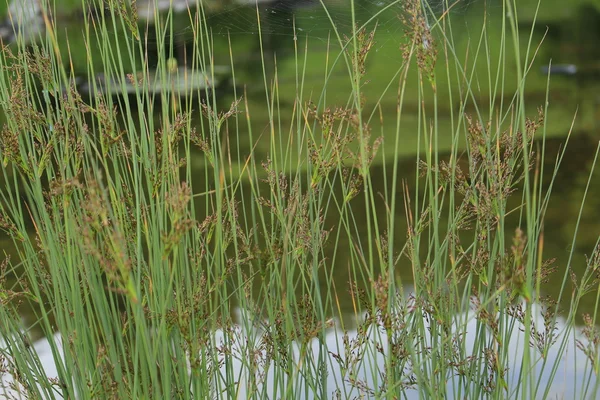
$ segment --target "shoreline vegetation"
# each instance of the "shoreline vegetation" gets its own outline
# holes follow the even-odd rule
[[[545,223],[574,121],[554,121],[550,104],[550,74],[541,103],[530,105],[526,90],[539,47],[533,28],[523,29],[516,0],[498,0],[494,19],[483,5],[478,31],[460,39],[453,9],[462,5],[445,1],[315,2],[325,34],[313,42],[291,12],[291,3],[267,11],[282,13],[283,45],[274,44],[261,5],[248,6],[257,29],[250,43],[228,32],[217,35],[208,20],[227,16],[207,2],[198,2],[182,13],[155,14],[152,23],[139,21],[136,1],[82,1],[83,19],[76,30],[53,22],[57,4],[39,3],[44,29],[35,31],[34,40],[3,44],[0,53],[0,103],[3,123],[0,135],[0,227],[14,246],[0,264],[0,397],[42,399],[343,398],[595,398],[599,396],[600,340],[597,311],[600,298],[600,232],[584,262],[574,256],[590,188],[596,183],[599,143],[595,143],[569,249],[559,263],[548,257]],[[564,144],[549,162],[548,125],[566,126]],[[254,71],[240,69],[235,54],[246,50],[251,42]],[[549,296],[546,286],[551,276],[561,282],[559,292]],[[313,61],[307,61],[314,45],[326,49]],[[400,170],[408,159],[412,165],[410,182]],[[381,65],[374,53],[386,50],[389,63]],[[320,86],[307,79],[318,70]],[[333,11],[345,8],[345,23]],[[293,71],[292,77],[279,75],[286,68]],[[399,41],[391,42],[390,25]],[[583,301],[594,305],[581,312]],[[374,80],[381,71],[387,80]]]

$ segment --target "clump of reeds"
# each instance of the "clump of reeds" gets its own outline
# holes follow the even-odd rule
[[[539,153],[533,143],[545,140],[546,109],[526,118],[524,79],[519,79],[513,103],[492,105],[487,112],[475,100],[472,73],[493,70],[488,54],[478,48],[471,65],[463,65],[452,40],[451,12],[437,17],[419,0],[404,2],[400,17],[406,32],[397,50],[404,60],[394,77],[398,96],[396,111],[379,119],[394,126],[384,145],[398,150],[405,134],[420,137],[413,182],[399,181],[399,151],[378,170],[384,138],[375,132],[380,101],[365,96],[372,51],[377,42],[376,15],[361,26],[353,19],[345,38],[331,18],[337,45],[334,63],[345,63],[349,83],[346,104],[329,104],[322,100],[330,87],[326,79],[319,100],[308,101],[298,78],[289,127],[282,127],[278,71],[267,78],[267,55],[262,53],[269,156],[258,160],[248,96],[239,96],[236,84],[227,98],[210,85],[190,99],[152,91],[144,82],[148,72],[143,36],[137,23],[135,2],[113,1],[101,5],[100,19],[86,19],[85,50],[92,75],[98,72],[117,77],[114,85],[134,84],[137,95],[116,99],[105,93],[82,98],[51,24],[36,46],[3,47],[0,53],[0,103],[6,119],[0,134],[3,185],[0,191],[0,228],[10,236],[16,251],[0,265],[0,374],[10,375],[12,391],[28,398],[77,398],[320,397],[401,397],[412,391],[423,397],[545,397],[549,391],[531,366],[547,360],[550,347],[565,349],[581,297],[597,289],[600,253],[596,247],[582,278],[565,268],[564,277],[573,276],[574,288],[564,334],[557,335],[560,299],[543,299],[540,286],[558,266],[544,257],[543,218],[550,192],[540,187]],[[213,43],[202,4],[190,22],[195,33],[193,66],[210,76],[214,72]],[[598,335],[595,316],[585,315],[584,337],[576,343],[598,373]],[[48,339],[58,376],[47,376],[30,341],[31,331]],[[406,90],[416,76],[417,125],[404,125]],[[450,100],[459,106],[442,126],[440,86],[459,87]],[[525,335],[518,382],[511,378],[515,333],[521,328]],[[156,28],[158,49],[165,50],[172,15]],[[442,135],[452,136],[452,147],[445,158],[437,145]],[[166,57],[158,61],[157,74],[166,80],[172,70]],[[505,23],[515,25],[514,3],[505,0]],[[234,147],[247,134],[253,148],[248,156]],[[519,214],[519,228],[508,231],[507,217]],[[330,331],[343,332],[335,346],[326,340]],[[412,290],[406,294],[402,271],[412,277]],[[30,307],[34,316],[23,322],[19,311]],[[519,35],[502,29],[503,44]],[[127,36],[119,46],[113,31]],[[544,367],[555,375],[558,361]],[[516,61],[523,49],[514,47]],[[444,72],[453,66],[458,76]],[[521,74],[528,65],[516,64]]]

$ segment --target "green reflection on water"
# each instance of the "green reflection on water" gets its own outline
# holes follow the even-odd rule
[[[600,98],[594,67],[600,55],[595,45],[600,38],[600,31],[588,27],[600,26],[597,10],[600,2],[570,1],[546,1],[540,12],[540,28],[534,33],[534,43],[542,41],[547,23],[552,29],[539,50],[528,76],[527,93],[528,115],[535,116],[537,108],[545,103],[547,80],[538,70],[552,59],[554,63],[573,63],[584,66],[588,72],[573,78],[556,77],[551,84],[547,134],[549,138],[545,169],[549,178],[559,148],[570,129],[576,111],[575,133],[557,179],[545,222],[545,258],[557,258],[558,273],[543,290],[553,297],[559,293],[595,145],[598,137],[598,113]],[[351,89],[347,72],[341,60],[335,65],[336,52],[326,52],[335,39],[330,34],[328,17],[322,10],[311,8],[292,10],[266,8],[262,12],[266,58],[266,86],[270,85],[274,77],[276,59],[280,112],[277,116],[281,135],[288,135],[294,125],[293,104],[298,101],[332,105],[346,105]],[[245,90],[251,122],[252,136],[243,119],[239,120],[239,140],[231,142],[235,176],[252,152],[257,161],[266,160],[270,152],[269,117],[265,103],[263,73],[260,56],[255,9],[248,7],[234,7],[231,11],[222,10],[209,16],[210,29],[214,35],[214,60],[217,65],[233,65],[239,90]],[[398,70],[403,61],[401,49],[403,29],[397,17],[398,9],[394,7],[378,16],[375,50],[369,57],[366,78],[370,81],[362,90],[367,102],[365,118],[370,118],[374,134],[393,144],[396,126]],[[454,22],[456,54],[473,54],[478,43],[484,14],[488,17],[488,44],[491,54],[497,54],[501,45],[493,32],[499,28],[495,13],[501,12],[492,2],[478,1],[461,10]],[[417,175],[415,155],[422,143],[416,134],[418,122],[418,79],[409,79],[402,117],[401,178],[411,184]],[[600,232],[600,187],[597,183],[590,188],[571,266],[576,275],[585,268],[585,254],[590,254]],[[65,57],[70,56],[75,74],[98,73],[100,64],[90,63],[80,31],[84,27],[76,21],[68,21],[57,34]],[[330,249],[328,257],[334,270],[321,271],[322,292],[326,294],[329,280],[333,276],[338,288],[346,288],[349,280],[345,248]],[[478,67],[472,77],[476,91],[474,101],[481,106],[482,119],[498,101],[510,102],[511,98],[489,98],[496,83],[487,79],[488,71]],[[442,152],[450,149],[452,136],[449,131],[462,105],[441,103],[439,110],[439,131],[450,133],[441,136],[438,145]],[[180,16],[169,55],[185,59],[194,32],[185,27],[185,16]],[[393,158],[394,148],[383,145],[372,172],[374,192],[385,191],[382,169],[392,167],[385,161]],[[516,71],[508,54],[503,79],[507,82],[501,91],[512,94],[515,89]],[[537,1],[519,2],[525,38]],[[401,248],[406,236],[404,208],[392,211],[398,214],[395,236],[398,241],[396,248]],[[341,4],[330,9],[336,23],[350,31],[350,16]],[[203,155],[198,151],[191,162],[198,166],[194,187],[205,187]],[[359,21],[366,21],[380,9],[375,2],[359,3]],[[358,227],[365,226],[359,219],[366,214],[364,200],[359,197],[351,201]],[[348,291],[338,290],[342,313],[354,314],[352,303]],[[403,282],[410,284],[412,280],[410,264],[401,257],[397,269]],[[442,78],[437,87],[438,98],[445,99],[461,87],[448,87]],[[437,64],[439,76],[462,74],[452,65]],[[588,295],[582,302],[580,312],[592,313],[595,299]],[[223,109],[234,100],[233,88],[227,88],[220,100]],[[281,154],[287,158],[286,165],[296,166],[299,151]],[[3,237],[0,243],[4,252],[17,257],[9,240]],[[302,72],[303,98],[296,98],[299,67],[305,68]],[[125,70],[134,70],[142,61],[125,58]],[[510,237],[518,223],[516,211],[506,228]],[[125,32],[115,27],[112,46],[116,46]],[[359,231],[355,233],[357,242],[366,241],[367,233]],[[246,196],[246,212],[257,205]],[[203,218],[204,203],[198,201],[198,217]],[[337,217],[334,211],[327,216],[333,226]],[[465,113],[477,112],[472,105],[465,105]],[[93,43],[97,52],[108,43]],[[194,117],[199,127],[202,122],[199,112]],[[471,66],[475,61],[467,58],[464,63]],[[383,215],[386,206],[380,201],[379,205]],[[351,247],[351,243],[340,242],[340,246]],[[295,58],[294,46],[298,46],[298,58]],[[70,55],[65,49],[68,36]],[[149,51],[157,44],[150,40]],[[156,58],[168,55],[153,53]],[[522,46],[524,52],[527,44],[524,39]],[[425,92],[425,100],[433,94]],[[518,204],[519,193],[513,195]],[[576,32],[571,26],[581,27]]]

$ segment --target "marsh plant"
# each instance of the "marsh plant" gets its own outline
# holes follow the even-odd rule
[[[544,256],[544,216],[553,185],[542,185],[544,150],[548,103],[527,104],[524,89],[537,44],[519,33],[517,2],[502,0],[501,49],[490,48],[486,23],[467,58],[454,46],[452,12],[436,13],[421,0],[396,1],[363,22],[352,18],[350,31],[341,31],[325,3],[319,4],[331,21],[325,65],[306,66],[311,42],[299,33],[290,44],[296,70],[291,101],[283,101],[276,58],[262,50],[263,107],[268,117],[263,131],[254,132],[252,100],[237,78],[231,47],[231,81],[224,91],[212,84],[183,96],[168,90],[173,74],[184,73],[172,66],[172,14],[156,20],[151,40],[163,54],[153,72],[163,81],[160,91],[149,85],[148,30],[136,20],[135,4],[118,0],[95,5],[95,14],[83,3],[83,43],[78,49],[87,61],[88,87],[96,87],[96,74],[114,77],[109,83],[117,93],[133,85],[134,96],[112,96],[106,88],[81,95],[70,57],[71,47],[52,20],[53,3],[42,6],[46,29],[33,43],[1,46],[0,102],[5,120],[0,135],[2,182],[0,193],[0,227],[16,248],[0,263],[0,369],[6,397],[39,399],[130,398],[134,399],[209,398],[545,398],[559,373],[559,358],[549,357],[551,349],[566,350],[582,296],[593,292],[598,302],[600,246],[589,256],[584,275],[576,277],[571,265],[558,265]],[[378,39],[378,15],[393,8],[403,37],[396,49],[403,59],[381,97],[368,98],[370,58]],[[205,74],[206,82],[215,82],[214,43],[207,21],[209,14],[201,1],[188,14],[193,40],[188,68]],[[584,315],[585,329],[576,346],[589,363],[575,397],[596,398],[599,367],[597,316]],[[400,178],[400,148],[407,137],[419,138],[413,183]],[[58,374],[48,377],[31,342],[46,337]],[[322,71],[321,93],[306,93],[303,79],[308,67]],[[552,272],[564,280],[559,298],[544,298],[543,284]],[[478,101],[475,75],[489,81],[489,101]],[[330,87],[336,67],[347,75],[345,93]],[[389,94],[397,97],[395,110],[384,110],[380,99]],[[451,150],[442,154],[438,142],[450,137]],[[407,107],[410,86],[414,88],[416,108]],[[254,150],[258,143],[268,143],[264,159]],[[512,338],[519,330],[526,340],[518,347]],[[507,218],[518,219],[517,230],[507,228]],[[341,333],[336,344],[327,339],[331,331]],[[260,49],[264,40],[257,7]],[[392,126],[393,135],[381,134],[383,125]],[[250,142],[250,152],[240,150],[243,141]],[[385,181],[384,189],[375,187],[374,180]]]

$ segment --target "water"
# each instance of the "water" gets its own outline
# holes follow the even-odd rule
[[[567,63],[578,68],[574,77],[557,77],[551,86],[548,132],[549,146],[558,149],[570,127],[575,111],[579,110],[574,130],[578,135],[573,139],[559,174],[554,197],[547,215],[546,231],[547,250],[564,263],[564,254],[569,249],[583,189],[587,176],[600,121],[596,119],[599,98],[595,89],[598,85],[592,69],[598,55],[593,39],[575,43],[583,34],[600,36],[591,26],[600,26],[599,14],[595,9],[587,6],[570,9],[571,18],[562,25],[557,17],[544,8],[537,38],[545,31],[545,23],[555,26],[540,49],[538,58],[529,78],[529,101],[535,108],[545,99],[546,78],[540,69],[551,60],[554,64]],[[297,40],[306,41],[308,48],[304,92],[315,101],[323,82],[322,62],[331,30],[330,18],[318,7],[311,7],[309,2],[266,1],[260,8],[268,70],[270,66],[269,54],[277,57],[281,104],[293,104],[295,89],[295,69],[292,49]],[[215,37],[215,61],[228,69],[229,61],[228,39],[232,41],[234,64],[239,86],[246,85],[254,133],[263,131],[267,123],[264,102],[262,68],[256,57],[259,46],[257,34],[256,8],[233,2],[228,7],[209,13],[208,20]],[[377,38],[368,65],[370,83],[364,87],[363,93],[369,101],[378,97],[393,77],[392,71],[403,62],[399,46],[402,40],[403,29],[397,18],[402,6],[398,3],[378,0],[355,1],[358,21],[365,21],[385,9],[377,18]],[[576,271],[585,254],[590,253],[600,228],[598,214],[599,185],[592,185],[582,219],[586,228],[582,230],[576,243],[576,258],[573,266]],[[494,2],[462,1],[454,5],[457,47],[471,40],[469,26],[476,25],[484,11],[492,17],[500,10]],[[346,101],[347,77],[341,67],[333,71],[329,85],[335,89],[329,91],[328,104],[337,104]],[[257,160],[267,159],[270,139],[263,138],[254,143],[242,143],[235,149],[244,161],[253,145]],[[417,149],[417,140],[408,136],[401,152],[408,158],[400,170],[409,182],[414,179],[414,164],[410,159]],[[330,2],[331,16],[342,31],[351,29],[351,16],[346,5]],[[176,24],[174,57],[189,44],[191,29],[183,24]],[[396,94],[391,90],[381,100],[383,110],[395,109]],[[75,72],[84,77],[88,64],[73,57]],[[395,120],[391,118],[382,127],[385,142],[386,133],[394,134]],[[233,94],[230,88],[223,91],[222,103],[225,108],[232,100]],[[416,87],[409,87],[405,107],[409,110],[416,98],[410,91],[416,91]],[[443,2],[430,2],[431,11],[444,12]],[[76,31],[79,26],[77,21],[65,21],[66,31]],[[557,151],[551,151],[546,159],[548,168],[552,167]],[[70,40],[71,51],[78,54],[76,38]],[[281,115],[283,127],[291,123],[288,115]],[[440,149],[449,148],[451,144],[441,138]],[[3,239],[5,252],[11,253],[9,241]],[[529,22],[527,13],[523,12],[523,27]],[[375,181],[374,185],[383,190],[384,181]],[[382,168],[383,157],[379,157],[375,168]],[[391,156],[390,150],[384,147],[379,153]],[[448,116],[441,112],[440,119],[442,126]],[[397,221],[406,220],[399,209]],[[557,281],[547,289],[557,291]],[[246,133],[241,123],[241,138]],[[179,65],[185,64],[185,59],[179,59]],[[440,87],[438,91],[443,92],[448,88]],[[383,175],[375,172],[374,177]]]
[[[527,103],[532,104],[532,111],[545,100],[546,76],[541,70],[551,59],[554,64],[567,63],[578,67],[578,73],[571,77],[556,77],[551,85],[548,132],[548,152],[545,169],[551,170],[574,116],[579,111],[573,128],[577,134],[572,140],[558,175],[553,198],[546,216],[545,248],[549,258],[557,258],[558,269],[563,269],[567,261],[577,218],[600,124],[597,118],[600,100],[595,89],[598,84],[592,68],[598,55],[592,39],[577,43],[585,31],[587,35],[600,34],[590,27],[600,26],[599,12],[587,6],[570,9],[571,19],[561,23],[557,16],[543,9],[540,26],[534,40],[545,33],[545,24],[555,26],[542,46],[529,78]],[[273,58],[277,57],[282,113],[295,101],[296,72],[293,48],[298,42],[308,46],[304,84],[305,101],[316,101],[323,85],[323,63],[331,31],[330,17],[318,6],[311,6],[311,2],[276,1],[263,3],[258,11],[261,17],[268,80],[274,66]],[[231,3],[226,7],[217,7],[208,14],[208,22],[214,35],[215,63],[228,69],[230,64],[229,43],[230,37],[238,87],[245,85],[253,132],[263,132],[268,123],[265,103],[261,59],[256,57],[259,49],[255,8],[238,3]],[[358,21],[368,21],[376,14],[377,28],[376,42],[367,64],[369,84],[362,89],[368,104],[378,98],[393,77],[393,72],[402,62],[400,47],[404,30],[397,18],[403,7],[398,2],[368,0],[355,2]],[[584,268],[586,254],[590,254],[600,231],[600,185],[592,185],[582,215],[583,228],[579,232],[571,265],[576,274]],[[488,14],[493,28],[494,15],[501,10],[494,1],[461,1],[453,7],[457,48],[462,48],[473,39],[470,35],[477,30],[483,12]],[[241,123],[240,143],[233,143],[232,153],[239,155],[242,164],[252,149],[258,161],[269,157],[270,143],[266,135],[252,143],[244,141],[246,127]],[[342,66],[333,69],[329,82],[327,104],[340,104],[346,101],[345,93],[349,92],[347,74]],[[417,149],[417,140],[408,134],[400,150],[406,161],[402,161],[400,178],[412,183],[415,175],[414,155]],[[184,23],[177,23],[175,33],[173,54],[181,66],[186,64],[185,49],[191,38],[191,28]],[[341,30],[351,31],[351,15],[346,5],[331,1],[329,5],[332,19]],[[382,179],[383,159],[393,157],[393,148],[383,146],[373,168],[375,191],[384,191],[386,182]],[[77,34],[69,40],[75,72],[84,78],[89,64],[77,59]],[[392,89],[381,98],[381,109],[394,111],[397,98]],[[408,85],[404,109],[415,108],[417,86]],[[405,240],[404,209],[396,210],[398,240]],[[381,128],[384,138],[395,135],[395,118],[391,117]],[[233,89],[225,87],[221,95],[221,108],[227,107],[234,98]],[[562,278],[561,272],[545,289],[552,296],[559,292]],[[79,23],[68,19],[64,22],[67,33],[78,31]],[[532,15],[526,13],[530,7],[522,3],[522,26],[526,27]],[[360,199],[356,199],[353,207],[358,217],[367,213]],[[428,7],[435,13],[444,12],[443,2],[431,2]],[[15,255],[7,238],[0,237],[5,253]],[[439,117],[441,127],[450,121],[442,106]],[[291,125],[290,115],[280,114],[281,126]],[[338,252],[333,264],[344,266],[343,252]],[[452,145],[442,137],[439,144],[442,151]],[[441,99],[448,89],[441,84],[438,90]],[[587,309],[585,303],[582,312],[593,313],[591,299]],[[409,112],[404,118],[408,130],[412,122]],[[411,274],[402,274],[403,281],[411,282]],[[512,233],[517,223],[516,219],[506,230]],[[340,272],[340,283],[345,284],[348,277]],[[481,93],[486,93],[485,82],[480,83]],[[194,182],[202,187],[204,182]],[[358,236],[367,234],[357,231]]]
[[[298,343],[292,343],[294,364],[301,365],[301,360],[318,360],[321,355],[326,354],[327,371],[323,377],[327,382],[321,382],[324,392],[319,395],[312,392],[306,392],[305,379],[300,372],[292,377],[294,386],[301,388],[297,393],[297,398],[311,399],[332,397],[338,388],[343,398],[349,399],[359,395],[365,398],[375,398],[359,386],[351,382],[363,382],[366,387],[377,388],[382,381],[376,381],[371,371],[385,371],[386,356],[389,351],[388,338],[384,332],[373,325],[366,328],[366,338],[353,351],[364,355],[363,362],[345,371],[339,366],[349,361],[341,343],[345,340],[351,342],[359,337],[358,330],[352,329],[343,332],[337,323],[334,328],[329,329],[323,340],[313,339],[308,346],[308,357]],[[566,337],[564,352],[558,352],[558,345],[552,346],[544,358],[540,352],[532,351],[533,380],[542,383],[538,398],[599,398],[592,388],[596,385],[596,377],[585,359],[576,347],[576,340],[583,339],[579,333],[567,329],[564,320],[559,319],[557,324],[558,344]],[[249,343],[255,349],[253,353],[258,361],[268,358],[260,342],[263,333],[259,329],[248,332],[238,325],[234,330],[236,338],[231,348],[230,368],[228,372],[237,378],[236,394],[228,390],[215,398],[248,398],[248,361],[242,358]],[[517,324],[505,339],[510,342],[511,349],[508,354],[506,378],[509,388],[515,388],[520,379],[520,363],[526,344],[522,325]],[[40,358],[45,375],[49,378],[58,377],[51,346],[46,338],[33,344],[33,348]],[[479,354],[473,333],[477,331],[475,316],[471,312],[456,317],[460,320],[468,321],[465,326],[466,337],[465,346],[469,354]],[[276,398],[273,371],[273,362],[264,366],[267,372],[256,389],[270,398]],[[454,375],[447,377],[447,399],[461,399],[459,388],[465,389],[465,383],[462,377]],[[411,385],[402,394],[409,400],[432,396]],[[0,381],[0,394],[4,385],[6,395],[18,395],[16,391],[9,389],[12,378],[6,374]],[[218,330],[214,333],[213,342],[217,346],[225,340],[224,331]],[[535,324],[543,326],[543,320],[539,314],[538,308],[534,306]],[[555,365],[559,373],[550,386],[543,383],[549,381]],[[57,345],[63,358],[60,334],[51,338]],[[518,398],[518,393],[506,392],[504,398]],[[224,364],[219,371],[223,378],[227,373]],[[225,355],[221,354],[218,361],[225,363]],[[234,314],[242,315],[243,311],[235,309]],[[473,387],[479,386],[480,382],[472,382]]]

